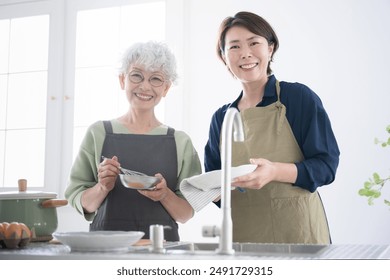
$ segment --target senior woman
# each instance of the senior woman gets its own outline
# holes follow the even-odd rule
[[[123,55],[119,78],[120,85],[126,94],[129,106],[125,114],[109,121],[97,121],[88,128],[71,170],[68,187],[65,194],[71,205],[91,223],[90,230],[112,230],[141,231],[145,232],[144,238],[149,238],[149,225],[160,224],[172,227],[164,233],[167,241],[179,241],[178,226],[177,222],[184,223],[193,216],[193,209],[180,193],[179,188],[180,182],[184,179],[201,173],[201,166],[199,158],[190,138],[185,132],[176,130],[161,123],[156,117],[154,109],[167,94],[171,86],[177,79],[175,57],[166,45],[158,42],[135,43]],[[120,172],[119,167],[135,170],[159,177],[161,180],[152,191],[128,189],[122,186],[119,177]]]

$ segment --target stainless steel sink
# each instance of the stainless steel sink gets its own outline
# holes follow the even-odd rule
[[[328,245],[317,245],[295,244],[275,244],[253,243],[233,243],[233,247],[236,255],[259,255],[270,256],[268,255],[277,256],[291,256],[298,257],[300,256],[305,257],[309,256],[314,257],[318,255],[328,247]],[[187,243],[183,242],[185,243],[172,244],[165,247],[167,253],[176,254],[216,254],[219,244],[217,243]]]

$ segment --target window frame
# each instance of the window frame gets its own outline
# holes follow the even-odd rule
[[[34,190],[58,191],[58,184],[60,169],[55,167],[54,163],[59,157],[61,153],[61,146],[60,135],[61,127],[59,126],[61,117],[61,102],[58,102],[62,95],[62,72],[63,70],[61,66],[63,57],[61,54],[63,53],[63,37],[58,30],[63,30],[63,14],[61,10],[63,1],[55,0],[50,1],[37,1],[25,3],[21,1],[9,2],[11,1],[0,1],[0,19],[27,17],[48,14],[50,18],[49,21],[49,38],[47,78],[47,94],[46,117],[46,128],[44,164],[44,186],[35,188]],[[16,182],[14,187],[7,186],[3,189],[11,191],[17,189]],[[51,143],[49,146],[47,143]]]

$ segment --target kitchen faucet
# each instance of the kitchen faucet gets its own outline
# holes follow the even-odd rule
[[[233,238],[233,228],[231,214],[231,186],[232,142],[232,133],[233,135],[234,141],[244,141],[244,134],[242,120],[239,111],[234,108],[229,108],[226,113],[224,119],[222,126],[221,161],[221,196],[222,220],[222,227],[220,232],[219,247],[217,251],[220,254],[234,254],[232,236]],[[234,133],[232,132],[234,127]]]

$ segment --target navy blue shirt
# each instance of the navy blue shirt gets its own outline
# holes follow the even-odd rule
[[[303,84],[284,82],[280,81],[280,85],[281,91],[280,96],[280,100],[286,108],[286,116],[299,146],[304,156],[303,162],[295,162],[298,172],[297,179],[294,185],[304,188],[313,193],[318,187],[329,184],[334,181],[340,154],[336,139],[332,130],[330,121],[319,97],[309,88]],[[238,104],[242,96],[242,91],[240,95],[233,103],[226,104],[217,110],[212,117],[211,121],[208,141],[205,147],[205,171],[220,170],[221,166],[220,150],[219,146],[222,123],[226,112],[229,107],[234,107],[238,109]],[[262,107],[267,106],[277,101],[276,88],[276,78],[271,74],[265,87],[263,99],[256,107]]]

